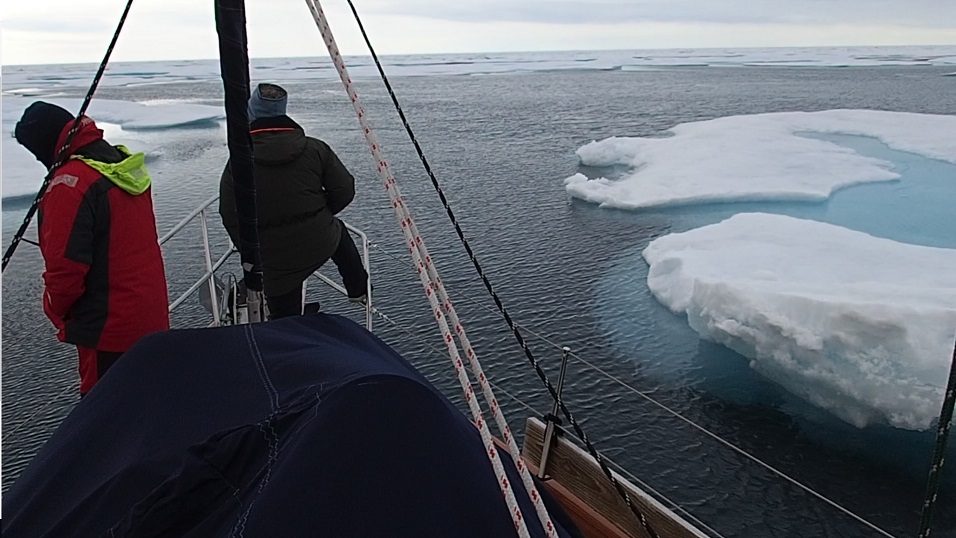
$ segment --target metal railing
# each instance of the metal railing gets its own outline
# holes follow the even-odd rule
[[[216,195],[208,199],[183,218],[158,240],[161,247],[178,234],[195,219],[199,219],[201,239],[204,253],[205,271],[189,288],[169,304],[169,311],[173,312],[206,283],[208,288],[213,318],[212,326],[222,325],[219,300],[216,283],[216,273],[237,250],[231,241],[226,252],[213,262],[206,219],[206,215],[211,205],[218,201],[220,196]],[[364,304],[366,315],[366,327],[371,332],[373,315],[371,272],[369,255],[370,243],[367,235],[361,230],[342,221],[348,231],[361,239],[363,267],[368,275]],[[334,289],[347,296],[345,288],[319,271],[314,271],[314,276]]]
[[[198,217],[200,221],[201,238],[206,264],[206,272],[183,293],[169,305],[169,311],[173,312],[205,283],[207,283],[212,304],[213,325],[218,326],[221,322],[215,282],[215,273],[236,250],[230,245],[230,249],[219,258],[214,265],[211,260],[211,252],[206,221],[206,213],[209,207],[219,199],[218,194],[208,199],[181,220],[168,232],[160,238],[159,243],[161,247],[174,237],[191,222]]]

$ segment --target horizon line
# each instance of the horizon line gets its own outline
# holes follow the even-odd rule
[[[680,50],[693,50],[697,51],[716,50],[796,49],[871,48],[915,48],[952,47],[956,50],[956,44],[935,44],[931,45],[921,44],[872,45],[858,44],[852,45],[844,44],[832,45],[763,46],[720,46],[698,47],[654,47],[632,48],[576,49],[524,50],[496,51],[445,52],[395,53],[376,54],[378,57],[413,56],[455,56],[485,54],[579,53],[596,52],[619,52],[652,50],[657,51]],[[146,63],[169,62],[201,62],[219,60],[219,56],[206,58],[174,58],[147,60],[116,60],[109,63]],[[62,65],[62,66],[97,65],[99,61],[58,63],[54,62],[28,63],[3,63],[0,58],[0,68],[9,66],[24,67]],[[323,57],[326,55],[306,55],[302,56],[293,55],[289,56],[258,56],[249,58],[250,63],[255,60],[300,59]],[[370,53],[362,54],[343,54],[342,57],[371,57]]]

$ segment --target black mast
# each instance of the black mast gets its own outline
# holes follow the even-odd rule
[[[256,296],[261,296],[262,286],[262,272],[258,238],[256,192],[253,171],[253,156],[247,109],[250,92],[249,65],[244,0],[216,0],[215,7],[216,24],[219,40],[221,74],[223,79],[230,167],[235,187],[235,201],[238,218],[239,248],[245,285],[250,294],[250,311],[252,306],[252,292],[259,292]]]

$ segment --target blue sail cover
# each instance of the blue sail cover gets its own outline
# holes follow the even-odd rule
[[[3,537],[86,536],[146,536],[209,537],[227,536],[428,537],[504,537],[517,535],[475,426],[400,355],[363,328],[342,317],[322,314],[235,327],[172,331],[147,337],[125,355],[71,413],[3,498]],[[508,456],[504,457],[532,536],[545,536]],[[545,495],[561,536],[578,535],[565,514]]]

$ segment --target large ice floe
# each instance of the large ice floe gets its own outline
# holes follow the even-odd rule
[[[743,213],[712,225],[655,239],[642,253],[650,267],[647,282],[654,296],[675,313],[683,313],[702,338],[725,345],[751,360],[751,367],[791,392],[857,426],[882,423],[905,429],[924,430],[932,427],[939,412],[956,334],[956,250],[910,245],[819,222],[763,213]]]
[[[670,137],[642,138],[614,137],[590,143],[576,150],[581,164],[592,167],[626,167],[629,172],[618,178],[601,177],[590,179],[580,172],[566,179],[566,189],[571,196],[607,207],[630,209],[730,201],[818,201],[826,199],[837,189],[861,183],[893,180],[899,177],[889,161],[861,155],[853,150],[835,143],[804,135],[815,133],[835,133],[876,137],[891,148],[956,163],[956,116],[865,110],[830,110],[817,112],[787,112],[725,117],[706,121],[681,124],[669,130]]]

